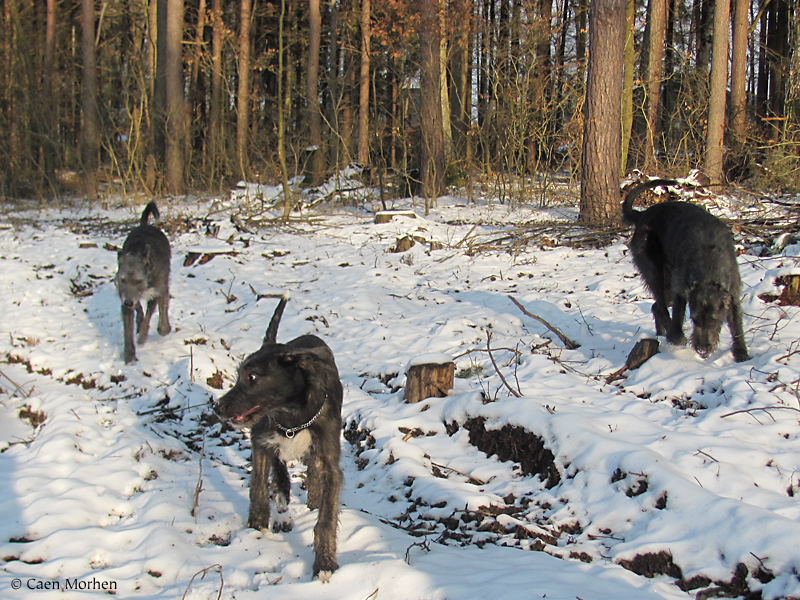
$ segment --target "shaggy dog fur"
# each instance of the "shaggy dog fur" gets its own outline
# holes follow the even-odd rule
[[[138,335],[138,344],[143,345],[147,340],[150,321],[157,304],[159,310],[158,333],[163,336],[171,331],[168,314],[169,298],[170,261],[171,253],[169,241],[160,229],[148,224],[149,217],[153,214],[155,220],[159,220],[159,212],[155,203],[151,201],[143,211],[139,226],[131,231],[118,254],[118,271],[116,277],[116,284],[122,304],[122,317],[124,329],[124,361],[129,364],[137,360],[134,342],[134,310],[136,314],[136,331]],[[147,312],[143,312],[141,302],[147,302]]]
[[[635,227],[630,246],[634,263],[655,300],[652,310],[658,335],[665,335],[671,343],[681,345],[687,342],[683,332],[683,324],[687,303],[693,325],[692,346],[702,357],[707,357],[717,346],[723,322],[727,321],[733,340],[732,354],[737,363],[749,359],[745,342],[740,301],[741,283],[732,236],[726,225],[702,208],[686,202],[669,201],[656,204],[643,211],[633,210],[634,201],[644,190],[660,186],[676,185],[677,181],[658,179],[639,184],[627,194],[623,204],[623,219]]]
[[[289,295],[284,295],[274,314],[260,349],[246,358],[240,365],[237,384],[218,401],[216,413],[237,427],[251,427],[252,453],[252,474],[250,484],[250,504],[248,526],[257,529],[268,529],[270,524],[270,493],[269,476],[272,469],[272,495],[278,512],[284,512],[289,504],[290,482],[286,461],[301,460],[307,465],[307,507],[320,510],[314,532],[314,577],[326,583],[338,566],[336,559],[336,541],[340,492],[343,476],[339,465],[340,451],[341,412],[343,392],[332,351],[321,339],[313,335],[304,335],[284,344],[276,343],[277,328]]]

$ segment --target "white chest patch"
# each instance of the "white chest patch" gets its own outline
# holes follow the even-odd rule
[[[263,445],[273,448],[279,456],[284,462],[297,461],[303,459],[310,449],[312,440],[311,435],[307,430],[302,430],[290,438],[278,433],[274,433],[262,441]]]

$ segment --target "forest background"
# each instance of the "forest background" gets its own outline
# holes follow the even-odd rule
[[[291,179],[303,174],[305,185],[314,185],[356,160],[379,187],[401,196],[413,193],[432,201],[449,186],[491,180],[514,185],[509,202],[547,204],[549,184],[557,174],[581,185],[581,221],[605,224],[619,219],[619,178],[637,168],[647,175],[682,175],[698,169],[712,185],[744,183],[762,191],[799,191],[800,129],[798,110],[797,2],[789,0],[267,0],[3,0],[0,39],[0,193],[4,198],[54,199],[70,192],[93,198],[113,194],[173,195],[227,190],[238,181],[284,184],[285,217],[293,206]]]

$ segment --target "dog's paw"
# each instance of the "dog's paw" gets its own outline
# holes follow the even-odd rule
[[[329,583],[334,572],[338,569],[338,565],[335,559],[325,559],[319,558],[315,561],[313,570],[314,572],[314,579],[318,579],[321,583]]]
[[[292,531],[293,527],[292,521],[289,519],[276,519],[272,525],[272,529],[273,533],[287,533]]]
[[[315,579],[317,579],[322,583],[329,583],[333,574],[333,572],[329,571],[320,571],[315,577]]]
[[[162,336],[164,336],[168,335],[171,331],[171,326],[169,325],[164,326],[160,325],[157,328],[157,332]]]

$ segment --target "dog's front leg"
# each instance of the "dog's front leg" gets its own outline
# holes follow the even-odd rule
[[[666,332],[667,339],[672,343],[676,345],[685,345],[687,340],[684,334],[683,327],[687,303],[686,298],[677,294],[673,299],[672,316]]]
[[[130,364],[137,361],[134,343],[134,309],[131,307],[126,307],[123,303],[122,310],[122,317],[124,333],[124,350],[123,355],[125,363]]]
[[[270,519],[269,474],[274,455],[273,451],[264,447],[254,439],[252,450],[252,469],[250,483],[250,501],[248,526],[252,528],[265,531],[269,529]]]
[[[343,477],[339,464],[339,451],[337,438],[337,447],[321,448],[309,460],[309,478],[308,482],[309,506],[318,505],[319,510],[314,532],[314,541],[315,561],[313,567],[313,576],[323,582],[328,582],[331,576],[338,568],[336,557],[336,543],[338,523],[339,500]]]
[[[150,322],[156,306],[156,300],[152,299],[147,302],[147,308],[138,331],[138,344],[141,345],[145,344],[148,338]]]
[[[158,298],[159,319],[157,329],[158,333],[163,336],[169,334],[171,330],[168,313],[169,303],[169,292],[167,291]]]

